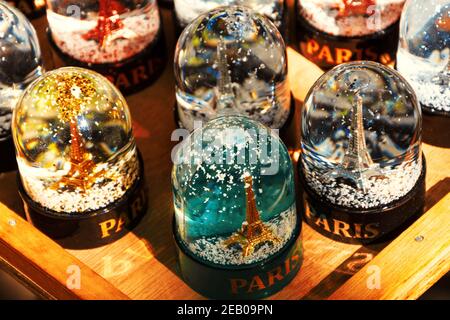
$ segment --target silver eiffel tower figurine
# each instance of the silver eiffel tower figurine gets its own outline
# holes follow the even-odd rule
[[[438,85],[443,87],[443,89],[447,88],[449,86],[450,82],[450,57],[445,68],[433,78],[433,82]]]
[[[366,192],[366,184],[369,178],[373,177],[382,178],[386,178],[382,174],[378,164],[374,163],[367,149],[365,138],[365,132],[363,124],[363,98],[356,92],[356,103],[352,108],[352,114],[350,130],[350,137],[348,147],[340,167],[338,167],[326,175],[333,178],[342,177],[352,180],[358,188]]]
[[[229,72],[227,54],[227,50],[225,41],[221,38],[217,47],[217,63],[220,76],[217,83],[216,92],[217,103],[216,105],[217,109],[221,111],[225,111],[230,109],[234,109],[235,105],[235,95],[233,91],[233,85],[231,77]]]

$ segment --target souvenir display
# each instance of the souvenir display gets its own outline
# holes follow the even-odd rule
[[[424,202],[425,164],[421,150],[421,140],[422,120],[421,111],[412,88],[395,70],[374,62],[354,62],[339,66],[326,73],[314,84],[305,101],[302,117],[302,129],[300,165],[300,176],[304,189],[305,218],[310,225],[331,238],[347,242],[368,243],[382,238],[422,211]]]
[[[110,242],[121,236],[145,214],[147,205],[143,173],[143,165],[135,144],[129,111],[125,100],[116,88],[106,79],[95,72],[80,68],[68,67],[48,72],[28,87],[20,99],[14,113],[12,126],[20,175],[19,188],[29,221],[51,237],[59,240],[64,247],[93,247]]]
[[[400,39],[397,57],[397,70],[405,77],[415,90],[424,111],[429,113],[450,116],[450,0],[433,0],[423,1],[415,0],[407,2],[402,15],[400,27]]]
[[[47,16],[49,27],[49,38],[56,54],[57,65],[73,65],[92,69],[104,75],[124,93],[132,93],[149,85],[158,78],[164,68],[166,60],[165,46],[160,15],[156,0],[135,0],[131,1],[115,0],[95,0],[81,1],[47,0]]]
[[[175,155],[172,176],[175,212],[174,229],[181,271],[184,280],[196,291],[210,298],[262,298],[279,291],[294,277],[300,267],[302,257],[301,244],[299,239],[300,221],[296,211],[296,201],[292,162],[284,144],[269,128],[244,116],[229,115],[216,118],[192,133],[178,148]],[[279,273],[275,278],[273,272]]]

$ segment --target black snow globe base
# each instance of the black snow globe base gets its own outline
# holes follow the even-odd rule
[[[23,202],[27,220],[44,233],[65,248],[72,249],[85,249],[98,247],[113,242],[122,237],[135,227],[146,213],[148,208],[147,189],[145,182],[142,156],[139,153],[139,162],[141,170],[137,179],[123,197],[103,208],[92,211],[73,214],[69,213],[63,213],[48,209],[33,201],[25,191],[23,184],[18,173],[18,189]]]
[[[445,111],[443,110],[439,110],[435,108],[427,106],[423,104],[421,104],[421,107],[424,114],[432,116],[440,116],[450,118],[450,112]]]
[[[101,74],[107,78],[125,95],[131,94],[139,91],[147,87],[157,80],[164,70],[167,60],[167,55],[165,42],[162,27],[154,41],[150,44],[141,52],[129,58],[119,62],[113,63],[88,63],[77,60],[64,53],[58,48],[53,40],[49,28],[47,31],[47,35],[52,48],[53,48],[55,63],[56,67],[60,67],[65,65],[85,68],[93,70]]]
[[[297,19],[296,31],[297,40],[301,54],[324,70],[330,69],[340,64],[351,61],[368,60],[378,62],[387,65],[394,65],[398,42],[398,32],[399,22],[395,23],[391,26],[385,29],[370,35],[348,37],[331,35],[316,29],[300,15]]]
[[[0,173],[4,172],[13,171],[17,169],[17,165],[16,160],[14,145],[11,135],[6,135],[8,136],[4,136],[0,137]]]
[[[187,248],[174,230],[174,232],[180,270],[183,279],[192,289],[208,298],[215,299],[260,299],[270,296],[283,289],[286,285],[290,283],[300,269],[303,260],[302,249],[302,245],[300,237],[301,225],[301,220],[298,219],[296,230],[291,240],[287,243],[285,248],[276,255],[259,262],[241,267],[225,267],[222,265],[217,265],[194,256]]]
[[[304,206],[303,212],[305,221],[314,229],[325,236],[334,240],[346,243],[357,244],[367,244],[380,242],[388,240],[397,235],[406,228],[409,224],[423,213],[425,197],[425,186],[426,166],[425,159],[423,156],[422,163],[422,171],[414,187],[404,196],[390,204],[368,209],[353,208],[335,205],[322,197],[308,186],[302,173],[303,169],[300,161],[299,164],[299,178],[303,191],[301,196]]]

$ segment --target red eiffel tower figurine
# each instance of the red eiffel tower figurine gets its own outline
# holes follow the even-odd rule
[[[376,4],[376,0],[342,0],[342,2],[339,6],[339,11],[337,17],[338,18],[347,17],[355,15],[364,15],[368,14],[368,10],[370,6],[374,6]]]
[[[121,38],[131,38],[136,34],[132,31],[125,28],[123,22],[118,15],[126,11],[119,1],[115,0],[99,0],[99,8],[97,24],[95,28],[82,35],[83,39],[96,41],[102,49],[115,40]]]
[[[253,191],[252,182],[252,176],[244,177],[245,184],[246,200],[247,204],[246,209],[246,219],[243,223],[241,229],[232,235],[229,239],[225,240],[223,244],[227,247],[229,247],[235,244],[239,244],[242,248],[244,258],[252,254],[257,246],[266,242],[273,243],[277,243],[280,241],[264,223],[260,218],[260,215],[256,206],[255,196]]]

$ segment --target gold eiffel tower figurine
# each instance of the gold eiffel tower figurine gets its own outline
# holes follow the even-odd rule
[[[239,244],[242,248],[244,258],[252,254],[257,246],[266,242],[272,243],[276,243],[280,242],[280,239],[274,235],[270,229],[261,220],[256,204],[255,197],[252,186],[252,176],[244,177],[247,206],[246,204],[246,221],[243,222],[241,229],[236,232],[228,239],[222,243],[227,247]]]
[[[85,149],[82,143],[82,138],[78,128],[77,116],[81,113],[84,105],[95,93],[95,89],[91,81],[78,75],[70,75],[57,76],[56,102],[60,111],[59,116],[61,121],[70,123],[71,146],[70,147],[70,158],[71,166],[69,172],[53,185],[54,190],[63,187],[68,187],[74,189],[78,189],[84,192],[94,184],[98,178],[105,174],[105,170],[95,170],[96,164],[92,161],[91,156]]]

